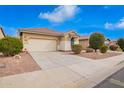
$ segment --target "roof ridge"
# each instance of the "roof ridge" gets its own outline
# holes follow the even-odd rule
[[[37,29],[47,29],[49,28],[18,28],[21,30],[26,30]],[[50,30],[51,29],[49,29],[49,30]]]

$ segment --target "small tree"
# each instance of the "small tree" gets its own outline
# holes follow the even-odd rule
[[[124,38],[119,38],[121,39],[118,39],[117,43],[123,52],[124,50]]]
[[[23,45],[21,41],[20,40],[20,39],[13,37],[4,37],[6,38],[2,38],[0,41],[0,52],[2,52],[4,56],[13,56],[21,52],[23,47]]]
[[[96,53],[97,49],[99,49],[104,45],[105,39],[104,35],[100,34],[102,33],[94,32],[96,33],[91,34],[89,41],[90,47],[96,50],[95,51]]]

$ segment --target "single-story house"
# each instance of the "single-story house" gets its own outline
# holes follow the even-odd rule
[[[0,39],[4,38],[5,36],[4,32],[2,28],[0,28]]]
[[[22,40],[24,47],[24,49],[27,49],[29,51],[58,51],[56,50],[65,51],[70,51],[71,49],[71,45],[74,44],[79,44],[80,42],[83,43],[83,41],[87,40],[85,37],[84,40],[82,36],[80,40],[80,36],[74,31],[62,32],[55,31],[45,28],[39,28],[33,29],[33,28],[31,29],[19,29],[20,35],[21,40]]]

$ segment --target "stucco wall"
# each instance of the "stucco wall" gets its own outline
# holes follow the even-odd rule
[[[3,38],[4,38],[4,36],[0,28],[0,39]]]
[[[60,38],[60,45],[59,50],[66,51],[70,51],[71,49],[71,43],[70,39],[68,35],[64,35],[66,36]]]
[[[88,47],[89,45],[89,40],[85,39],[83,40],[78,41],[80,42],[80,43],[83,47],[84,48]]]
[[[65,42],[64,41],[60,41],[59,45],[60,44],[58,51],[59,50],[65,50]]]
[[[74,40],[74,44],[79,44],[79,38],[75,32],[69,31],[71,32],[66,33],[64,37],[61,38],[60,43],[60,50],[69,51],[71,50],[71,39],[73,36]]]
[[[59,50],[70,51],[71,49],[71,42],[70,41],[66,41],[62,40],[64,41],[60,41],[60,46]]]
[[[70,51],[71,49],[71,43],[68,39],[68,41],[65,41],[65,51]]]

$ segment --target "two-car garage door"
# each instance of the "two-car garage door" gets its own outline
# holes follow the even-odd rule
[[[26,45],[27,49],[27,50],[32,52],[33,51],[56,51],[56,48],[57,44],[56,40],[52,40],[38,39],[29,39],[28,42],[27,47]]]

